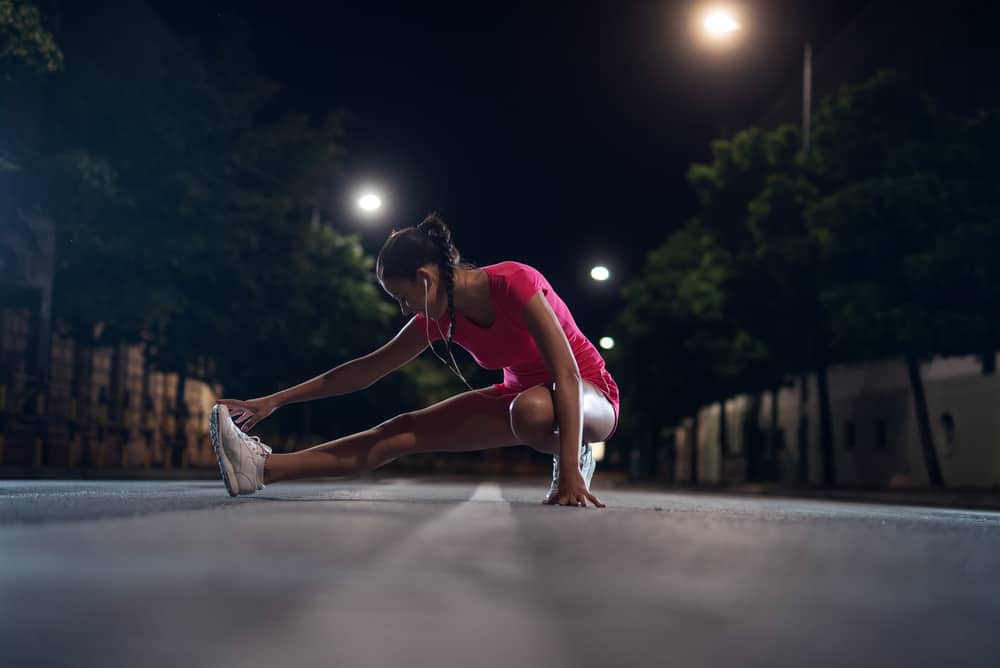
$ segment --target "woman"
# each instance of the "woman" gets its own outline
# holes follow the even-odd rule
[[[211,412],[210,428],[223,479],[231,496],[250,494],[271,483],[292,478],[352,475],[377,468],[404,455],[423,452],[476,450],[524,444],[554,456],[552,484],[543,502],[549,504],[606,507],[589,489],[594,463],[589,442],[609,439],[617,427],[619,405],[618,388],[595,347],[581,333],[567,308],[540,272],[527,265],[509,261],[483,267],[462,263],[448,227],[435,213],[425,218],[418,227],[393,231],[378,255],[375,272],[383,289],[398,302],[404,315],[415,314],[392,340],[372,353],[345,363],[304,383],[268,396],[246,401],[221,398]],[[485,369],[503,369],[503,383],[463,393],[423,409],[400,415],[368,430],[293,453],[276,455],[257,437],[244,434],[282,405],[345,394],[367,388],[385,375],[411,361],[430,345],[443,338],[455,372],[465,381],[451,353],[451,342],[459,343]]]

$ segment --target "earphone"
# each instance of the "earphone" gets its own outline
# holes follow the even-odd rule
[[[427,278],[423,279],[425,290],[425,318],[426,328],[425,332],[428,344],[432,351],[439,360],[462,380],[465,385],[471,390],[479,394],[493,398],[509,396],[516,396],[519,392],[510,392],[497,395],[487,394],[479,390],[474,390],[461,373],[449,346],[448,352],[454,365],[454,369],[449,366],[448,362],[437,353],[430,340],[429,327],[430,322],[428,301],[429,299]],[[443,340],[446,340],[445,334],[441,331],[439,323],[435,319],[435,324]],[[610,394],[610,389],[602,374],[602,379],[609,396]],[[453,319],[449,324],[449,332],[450,334],[454,327]]]
[[[506,394],[496,395],[483,392],[472,388],[462,374],[456,362],[449,346],[448,353],[454,366],[454,370],[449,366],[448,362],[437,353],[430,340],[429,329],[430,317],[429,319],[428,290],[427,278],[423,279],[425,290],[425,312],[426,336],[428,344],[435,356],[460,378],[469,389],[477,393],[490,398],[496,398],[506,396]],[[443,340],[446,340],[445,334],[441,331],[439,323],[435,319],[435,324]],[[449,333],[453,332],[454,326],[453,319],[449,324]]]

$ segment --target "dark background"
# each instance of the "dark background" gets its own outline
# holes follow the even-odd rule
[[[734,479],[865,480],[881,484],[908,477],[913,458],[885,459],[896,433],[887,417],[906,399],[887,405],[875,425],[853,427],[872,415],[835,416],[825,399],[816,415],[804,407],[811,376],[825,398],[829,368],[904,357],[919,426],[922,455],[931,485],[944,484],[935,456],[934,419],[952,416],[938,442],[952,444],[955,426],[979,419],[926,399],[919,366],[936,357],[975,356],[982,376],[996,373],[998,285],[991,249],[998,246],[995,160],[1000,94],[995,72],[997,4],[981,0],[913,7],[881,0],[847,3],[733,2],[745,29],[725,47],[703,41],[698,2],[311,5],[217,2],[25,0],[16,22],[8,12],[0,22],[10,40],[1,79],[0,194],[4,348],[0,357],[0,386],[9,387],[15,425],[8,443],[20,463],[125,466],[130,414],[148,417],[147,440],[188,417],[203,425],[207,406],[186,399],[182,379],[222,384],[230,396],[260,396],[372,349],[398,332],[405,318],[374,282],[370,264],[389,232],[438,209],[450,223],[466,259],[483,265],[510,258],[534,264],[551,280],[592,342],[611,334],[619,343],[605,355],[628,403],[618,460],[645,470],[679,471],[696,481],[698,457],[668,462],[676,427],[728,397],[749,394],[746,476],[732,459]],[[348,433],[464,389],[429,356],[351,402],[285,412],[273,428],[315,443],[314,434]],[[812,145],[805,153],[795,128],[802,120],[802,46],[814,44]],[[782,426],[773,410],[765,430],[762,398],[799,383],[799,427]],[[165,448],[133,448],[146,462],[208,462],[178,429]],[[365,184],[379,186],[388,206],[379,218],[362,219],[353,201]],[[792,433],[799,455],[793,469],[777,467]],[[610,266],[614,279],[600,285],[586,276],[597,262]],[[835,470],[835,445],[847,463],[870,456],[852,472]],[[808,424],[822,425],[817,449],[810,445]],[[850,435],[837,446],[834,420]],[[720,463],[729,447],[720,433]]]
[[[864,7],[864,1],[812,2],[768,1],[736,4],[744,16],[745,31],[730,49],[712,49],[699,42],[692,19],[704,2],[611,1],[423,3],[389,1],[340,3],[274,2],[171,2],[152,3],[172,28],[186,38],[211,47],[227,14],[239,14],[250,24],[260,72],[283,86],[272,110],[347,111],[346,160],[330,213],[339,229],[361,232],[366,250],[375,254],[391,228],[415,225],[426,212],[439,210],[455,231],[455,241],[465,258],[480,265],[513,258],[536,266],[550,279],[592,341],[605,334],[601,324],[613,315],[614,293],[640,269],[645,253],[693,214],[694,198],[684,179],[689,163],[708,159],[710,139],[756,123],[781,91],[800,77],[803,40],[808,36],[819,49]],[[366,182],[383,186],[387,211],[374,222],[356,217],[351,199]],[[613,280],[597,285],[587,275],[595,262],[610,266]]]

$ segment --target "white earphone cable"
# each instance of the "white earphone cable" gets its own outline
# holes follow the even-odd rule
[[[425,332],[428,343],[432,351],[439,360],[462,380],[467,387],[478,394],[492,398],[505,396],[517,393],[495,394],[491,394],[472,388],[460,371],[449,345],[448,348],[448,353],[454,366],[453,370],[447,361],[438,354],[434,348],[430,340],[429,329],[430,318],[429,317],[428,294],[428,288],[426,279],[424,279],[425,293]],[[439,321],[435,320],[435,324],[443,340],[447,340],[440,327]],[[449,334],[453,333],[454,327],[453,318],[449,324]]]

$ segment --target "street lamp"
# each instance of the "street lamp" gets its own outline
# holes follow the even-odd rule
[[[706,14],[704,21],[704,26],[710,35],[718,37],[724,37],[738,31],[741,27],[739,23],[735,20],[730,12],[724,9],[715,9]]]
[[[377,194],[370,192],[366,192],[359,197],[357,201],[357,205],[363,212],[372,213],[380,209],[382,205],[381,199]]]
[[[593,280],[600,281],[606,281],[610,276],[610,271],[606,267],[602,266],[595,266],[590,270],[590,275]]]
[[[808,151],[811,137],[812,75],[812,49],[810,41],[806,40],[803,49],[803,86],[802,109],[802,145],[803,151]],[[739,31],[742,27],[728,10],[722,9],[713,9],[705,13],[703,23],[704,32],[710,37],[717,40],[727,38],[735,32]]]

